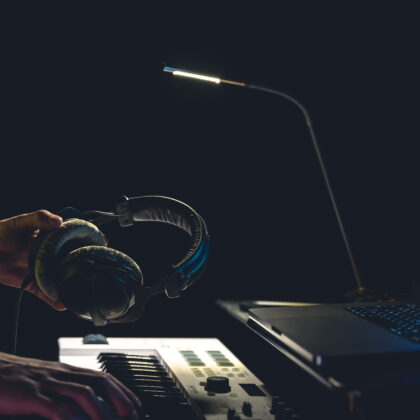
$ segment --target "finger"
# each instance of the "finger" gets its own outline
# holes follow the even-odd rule
[[[58,311],[65,311],[67,308],[63,303],[56,301],[53,300],[44,294],[39,288],[33,280],[25,289],[26,290],[33,294],[45,302],[54,309]]]
[[[139,399],[127,388],[121,384],[111,375],[107,373],[101,373],[101,375],[96,375],[93,387],[97,387],[101,392],[104,398],[110,402],[120,417],[136,420],[138,419],[137,410],[141,412],[142,408],[142,405]],[[122,387],[118,386],[119,383]]]
[[[21,404],[22,409],[20,414],[34,415],[38,415],[52,420],[71,420],[70,414],[68,414],[50,399],[44,395],[38,394],[37,396],[29,400],[25,401]]]
[[[90,386],[64,381],[50,378],[43,386],[43,390],[47,390],[70,398],[82,409],[84,413],[88,415],[90,419],[95,420],[110,419],[110,414],[108,414],[104,407]]]
[[[137,411],[141,413],[143,410],[143,406],[140,400],[136,395],[117,379],[113,376],[109,374],[109,378],[112,383],[117,387],[121,389],[130,400],[133,405]]]
[[[17,231],[22,233],[29,232],[33,232],[38,229],[43,230],[50,230],[55,229],[60,227],[62,222],[62,218],[46,210],[38,210],[38,211],[13,217],[10,219],[13,223]]]
[[[89,370],[83,371],[77,370],[74,372],[60,372],[56,377],[74,382],[83,383],[90,386],[94,390],[96,394],[100,396],[112,405],[119,416],[124,418],[136,420],[138,419],[137,411],[138,409],[141,413],[142,405],[139,399],[130,391],[125,387],[126,391],[115,384],[114,379],[110,374],[106,374],[102,372],[93,372]]]

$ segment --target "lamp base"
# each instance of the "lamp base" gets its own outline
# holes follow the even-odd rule
[[[355,290],[346,293],[345,296],[346,300],[350,302],[366,302],[387,301],[393,299],[387,292],[380,291],[376,291],[362,287],[360,287]]]

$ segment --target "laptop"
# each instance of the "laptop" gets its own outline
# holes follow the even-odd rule
[[[357,367],[371,369],[386,366],[411,366],[414,361],[418,364],[420,360],[420,302],[394,302],[388,303],[325,304],[310,306],[288,307],[254,308],[249,310],[248,325],[275,346],[286,351],[313,368],[326,370],[339,368],[351,370]]]

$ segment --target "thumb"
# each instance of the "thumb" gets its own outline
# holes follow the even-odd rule
[[[38,229],[43,230],[49,230],[56,229],[60,227],[62,222],[62,218],[46,210],[38,210],[38,211],[31,213],[24,214],[8,219],[13,222],[16,230],[20,233],[27,233],[32,232]]]

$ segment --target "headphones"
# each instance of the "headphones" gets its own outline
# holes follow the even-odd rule
[[[53,300],[62,302],[77,316],[83,319],[92,320],[95,326],[103,326],[109,323],[123,323],[136,321],[140,317],[149,298],[164,291],[169,298],[176,298],[204,273],[209,251],[209,236],[205,222],[195,210],[181,201],[165,196],[148,195],[130,198],[124,196],[117,202],[115,212],[91,211],[80,212],[70,206],[57,213],[64,219],[61,226],[58,230],[41,232],[35,240],[29,254],[29,267],[31,275],[42,292]],[[176,226],[188,233],[191,239],[190,248],[183,258],[164,270],[160,278],[149,286],[145,286],[141,269],[137,263],[126,254],[106,246],[106,239],[98,227],[117,219],[120,227],[130,227],[136,222],[159,222]]]

